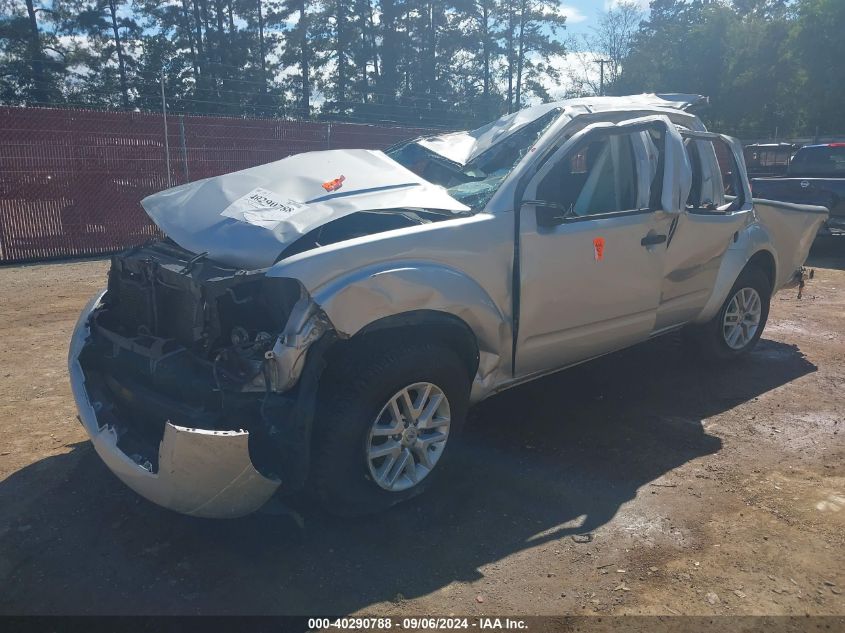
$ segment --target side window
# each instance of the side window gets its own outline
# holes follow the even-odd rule
[[[743,192],[740,173],[735,159],[734,154],[729,145],[722,140],[719,139],[712,142],[716,155],[722,183],[722,191],[725,203],[729,202],[728,198],[733,197],[742,196]],[[741,200],[738,206],[742,206]]]
[[[538,186],[537,198],[555,207],[557,216],[577,217],[617,212],[637,209],[637,178],[636,161],[631,134],[599,134],[591,138],[587,138],[550,171]]]
[[[692,184],[686,207],[692,212],[728,212],[741,208],[744,203],[742,182],[738,166],[732,148],[722,139],[704,139],[686,138],[684,142],[692,169]]]
[[[692,209],[701,208],[705,205],[713,202],[712,199],[708,200],[702,195],[704,171],[702,167],[701,158],[698,149],[697,141],[686,137],[684,144],[691,168],[691,186],[686,205],[688,209]]]

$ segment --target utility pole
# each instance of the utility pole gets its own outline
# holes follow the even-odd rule
[[[600,88],[599,95],[604,97],[604,72],[605,64],[610,64],[612,60],[596,60],[596,63],[600,63]]]
[[[162,67],[160,77],[161,94],[164,129],[164,135],[166,159],[167,181],[168,188],[172,186],[171,181],[171,175],[168,132],[167,119],[167,112],[165,94],[165,74],[164,67]]]

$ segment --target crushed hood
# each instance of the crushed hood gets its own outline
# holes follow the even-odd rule
[[[446,190],[423,179],[379,151],[365,150],[329,150],[294,155],[282,160],[168,189],[144,198],[141,204],[155,224],[180,246],[196,253],[207,253],[210,258],[245,269],[263,268],[272,265],[283,249],[308,232],[333,220],[361,211],[400,208],[414,208],[464,212],[470,209],[451,197]]]

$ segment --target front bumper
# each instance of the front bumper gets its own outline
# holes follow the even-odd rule
[[[104,404],[91,400],[79,356],[90,334],[88,322],[90,314],[99,304],[104,292],[91,300],[83,311],[75,328],[71,341],[68,360],[70,381],[80,420],[102,460],[125,484],[152,502],[187,515],[215,518],[232,518],[249,514],[263,505],[281,485],[280,481],[268,478],[257,471],[250,458],[248,446],[249,433],[245,431],[219,431],[188,428],[167,422],[159,448],[157,469],[147,464],[139,464],[118,447],[118,435],[113,427],[99,422],[97,414]]]

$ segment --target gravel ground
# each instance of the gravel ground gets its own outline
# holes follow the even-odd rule
[[[461,458],[444,483],[422,498],[369,520],[339,521],[307,507],[298,514],[267,512],[232,521],[205,521],[177,515],[149,504],[121,484],[100,462],[76,419],[65,371],[66,348],[74,321],[88,297],[104,283],[107,262],[91,261],[0,268],[0,614],[342,614],[356,612],[372,614],[845,614],[845,424],[845,245],[840,241],[813,255],[816,275],[800,301],[793,290],[776,295],[763,341],[746,361],[722,368],[701,367],[685,357],[675,338],[662,339],[506,392],[474,409]]]

